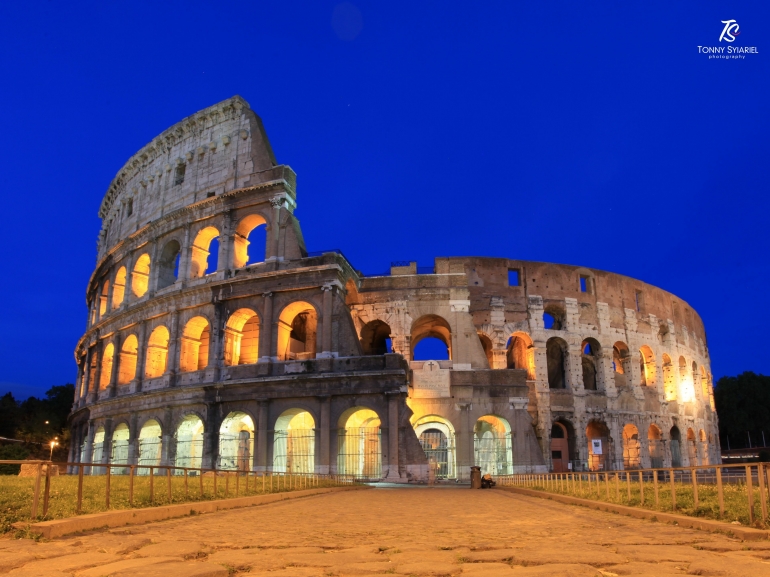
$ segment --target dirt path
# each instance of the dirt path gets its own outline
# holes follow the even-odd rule
[[[539,575],[578,576],[646,575],[658,577],[669,575],[770,576],[770,541],[744,543],[722,536],[553,503],[545,500],[489,491],[447,488],[379,489],[340,493],[175,520],[39,543],[28,540],[0,540],[0,574],[32,576],[193,576],[263,575],[274,577],[354,576],[379,574],[422,575],[520,576]]]

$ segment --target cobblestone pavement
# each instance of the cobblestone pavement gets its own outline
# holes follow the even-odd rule
[[[475,491],[457,488],[378,489],[344,492],[70,537],[39,543],[29,540],[0,540],[0,573],[17,576],[82,577],[126,576],[193,577],[238,575],[284,577],[395,575],[528,576],[535,575],[582,576],[645,575],[658,577],[670,575],[757,576],[770,575],[770,541],[742,542],[723,536],[495,491]]]

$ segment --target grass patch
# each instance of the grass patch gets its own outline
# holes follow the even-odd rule
[[[236,496],[236,477],[232,475],[228,484],[223,476],[217,477],[217,489],[215,493],[213,476],[203,476],[203,493],[201,494],[200,477],[189,477],[186,491],[184,478],[180,476],[171,476],[171,500],[168,494],[168,482],[166,476],[156,476],[153,481],[154,489],[151,500],[149,476],[134,476],[133,505],[129,504],[129,476],[111,475],[110,506],[106,507],[106,477],[101,475],[84,476],[81,515],[114,510],[137,509],[172,504],[206,501]],[[16,531],[11,524],[22,521],[32,521],[30,517],[34,492],[35,478],[0,475],[0,534]],[[78,476],[74,475],[51,476],[48,513],[44,516],[40,515],[35,521],[53,520],[75,516],[77,507]],[[315,488],[337,487],[343,484],[319,478],[317,486],[289,488],[284,485],[285,478],[281,478],[280,490],[277,486],[277,477],[272,478],[273,486],[271,491],[269,478],[263,491],[262,477],[250,476],[248,492],[245,477],[241,476],[238,481],[238,497],[250,496]],[[39,511],[42,515],[44,479],[41,485]]]

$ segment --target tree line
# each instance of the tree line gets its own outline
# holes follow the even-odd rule
[[[726,450],[728,446],[733,449],[741,448],[758,447],[765,445],[770,445],[770,376],[758,375],[752,372],[746,372],[734,377],[723,377],[718,380],[714,392],[717,413],[719,420],[720,440],[722,449]]]

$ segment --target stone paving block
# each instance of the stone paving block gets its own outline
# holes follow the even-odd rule
[[[682,568],[688,566],[685,564],[670,562],[663,562],[659,563],[651,562],[642,562],[632,561],[625,564],[609,566],[601,568],[604,576],[609,577],[613,574],[620,576],[647,577],[668,577],[676,575],[680,576],[686,571]]]
[[[436,562],[423,561],[419,562],[400,563],[395,567],[394,572],[398,574],[428,576],[447,576],[458,573],[460,569],[459,565],[443,562]]]
[[[179,562],[177,561],[151,565],[143,567],[140,573],[138,574],[135,569],[125,569],[115,572],[109,574],[108,577],[135,577],[139,575],[142,577],[228,577],[230,573],[226,567],[214,563],[190,561],[188,562]]]
[[[482,577],[513,577],[514,574],[511,566],[504,563],[487,562],[483,563],[466,563],[462,565],[462,576],[466,575]]]
[[[724,576],[739,577],[757,577],[770,575],[770,562],[757,559],[753,559],[742,557],[735,555],[715,555],[709,557],[699,558],[692,561],[687,568],[687,572],[692,575]]]
[[[32,563],[26,564],[21,568],[25,570],[34,566],[36,571],[43,575],[50,571],[55,571],[72,572],[91,567],[103,565],[120,559],[119,556],[107,553],[91,552],[86,551],[73,554],[60,556],[42,560],[37,560]],[[8,575],[14,575],[16,570],[12,570]]]
[[[156,557],[154,558],[138,558],[128,559],[106,564],[83,571],[77,573],[78,577],[102,577],[117,574],[120,572],[131,571],[138,575],[143,574],[147,567],[157,564],[165,564],[178,561],[178,559],[171,557]]]
[[[571,564],[553,563],[544,565],[525,567],[518,567],[514,566],[511,577],[602,577],[597,569],[589,565],[581,564]]]
[[[174,541],[173,540],[148,545],[137,550],[135,554],[141,557],[164,556],[176,556],[180,557],[193,556],[201,552],[204,548],[200,542]]]

